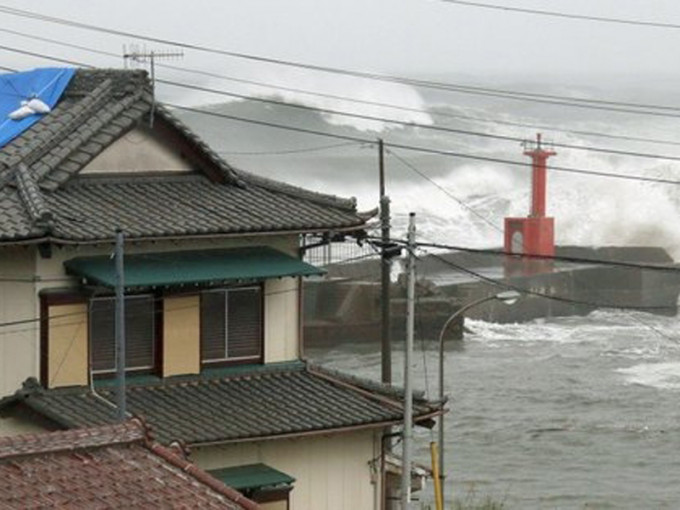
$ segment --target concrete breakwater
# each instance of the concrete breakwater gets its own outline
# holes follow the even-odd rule
[[[543,317],[584,315],[599,308],[633,309],[664,315],[676,315],[680,285],[680,268],[662,248],[646,247],[613,247],[591,248],[565,246],[557,248],[557,257],[570,260],[556,260],[551,270],[529,275],[505,276],[504,266],[509,262],[505,255],[451,252],[421,258],[418,262],[418,281],[416,287],[416,338],[435,340],[444,322],[463,305],[510,288],[523,292],[523,298],[511,307],[496,301],[490,301],[468,311],[466,317],[502,323],[527,321]],[[381,328],[380,319],[381,290],[379,280],[380,260],[333,267],[325,280],[311,280],[305,283],[305,315],[304,332],[306,345],[331,345],[338,342],[365,341],[379,341]],[[398,341],[404,339],[406,302],[403,272],[392,285],[390,300],[392,338]],[[463,338],[463,318],[447,330],[446,338]],[[397,260],[395,264],[403,265],[403,261]],[[596,261],[608,261],[604,265]]]

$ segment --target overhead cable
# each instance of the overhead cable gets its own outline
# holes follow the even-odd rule
[[[322,72],[423,87],[454,92],[475,93],[486,95],[495,95],[508,99],[529,100],[580,107],[589,107],[614,111],[613,105],[631,108],[641,108],[651,110],[668,110],[678,112],[679,108],[674,106],[616,102],[598,99],[577,98],[534,93],[502,90],[485,87],[478,87],[410,78],[386,74],[366,72],[320,65],[297,62],[215,48],[207,46],[129,32],[37,13],[30,11],[0,5],[0,12],[11,15],[69,26],[76,28],[175,46],[187,49],[257,62]],[[662,115],[663,111],[648,113],[652,115]]]
[[[680,24],[673,23],[619,18],[553,11],[526,8],[462,0],[440,0],[446,3],[495,10],[553,17],[589,21],[656,28],[680,30]]]
[[[679,146],[680,142],[669,140],[665,140],[583,130],[571,130],[558,127],[516,122],[498,119],[482,118],[470,115],[441,112],[431,109],[416,108],[377,101],[373,101],[316,91],[312,91],[303,89],[230,76],[198,69],[158,62],[157,67],[244,84],[253,85],[264,88],[338,100],[348,102],[398,110],[413,113],[424,114],[437,117],[457,119],[472,122],[517,127],[566,133],[574,135],[596,137],[620,140]],[[101,55],[113,58],[120,59],[119,54],[36,35],[0,27],[0,31],[14,35]],[[12,71],[13,69],[3,68]]]

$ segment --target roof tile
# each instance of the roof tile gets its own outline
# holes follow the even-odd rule
[[[292,231],[321,231],[362,228],[365,219],[357,214],[354,202],[294,187],[234,170],[192,131],[161,105],[156,106],[156,116],[181,134],[205,156],[223,177],[218,185],[200,173],[179,178],[167,174],[158,180],[130,174],[111,180],[80,178],[77,173],[111,143],[145,118],[151,107],[152,98],[150,84],[145,72],[114,70],[78,70],[54,110],[21,135],[0,149],[0,201],[18,192],[8,184],[13,183],[15,166],[20,163],[26,164],[39,185],[45,201],[55,218],[55,227],[50,239],[67,242],[94,242],[111,238],[114,227],[120,225],[132,238]],[[5,213],[0,219],[0,241],[9,242],[43,237],[21,200],[6,201]]]
[[[326,433],[351,427],[379,427],[400,422],[403,415],[403,394],[356,379],[349,380],[303,363],[286,363],[205,374],[201,376],[185,376],[160,380],[156,382],[128,380],[127,401],[131,413],[143,417],[152,427],[161,442],[180,440],[188,444],[218,443],[300,435],[308,433]],[[116,420],[115,409],[107,402],[94,396],[87,387],[45,390],[27,382],[25,388],[0,403],[0,407],[21,403],[66,427],[101,425]],[[416,421],[420,422],[438,413],[438,405],[418,397],[414,405]],[[98,395],[110,401],[115,401],[114,389],[109,386],[97,388]]]
[[[212,477],[174,452],[149,440],[147,431],[138,419],[119,424],[57,432],[0,438],[0,508],[67,508],[71,509],[116,508],[144,509],[149,508],[205,508],[209,509],[254,510],[257,505]]]

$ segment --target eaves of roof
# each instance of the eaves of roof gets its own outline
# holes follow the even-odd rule
[[[151,425],[160,441],[166,443],[179,440],[193,446],[280,439],[385,427],[399,423],[403,416],[403,392],[358,379],[348,377],[300,362],[211,371],[199,376],[181,376],[165,379],[146,378],[129,380],[127,386],[128,411],[141,417]],[[45,390],[35,380],[26,382],[13,398],[0,401],[0,409],[13,405],[23,405],[67,428],[97,425],[113,422],[116,418],[114,387],[100,384],[95,395],[86,387]],[[416,395],[414,403],[414,421],[429,427],[433,418],[442,412],[442,406]]]

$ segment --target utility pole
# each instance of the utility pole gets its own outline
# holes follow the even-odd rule
[[[406,341],[404,359],[404,409],[402,471],[401,492],[402,510],[408,510],[411,502],[411,462],[413,427],[413,400],[411,363],[414,339],[415,290],[415,237],[416,233],[415,220],[415,213],[411,212],[409,218],[407,248],[408,272],[407,295],[407,322]]]
[[[116,281],[115,322],[116,369],[116,391],[118,414],[118,419],[123,422],[126,418],[126,400],[125,361],[126,357],[125,350],[125,313],[124,290],[124,235],[121,229],[117,229],[116,234],[115,257]]]
[[[392,381],[391,340],[390,299],[390,287],[391,257],[388,253],[388,243],[390,243],[390,200],[385,190],[384,145],[383,140],[378,138],[380,187],[380,212],[382,245],[381,252],[381,381],[385,384],[391,385]]]

